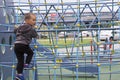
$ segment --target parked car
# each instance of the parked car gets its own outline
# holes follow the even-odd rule
[[[87,31],[82,31],[82,36],[87,37],[88,37],[92,35]]]
[[[44,34],[41,34],[39,35],[40,37],[41,38],[45,39],[48,38],[48,35]]]
[[[113,40],[118,40],[119,38],[120,32],[117,30],[111,31],[113,30],[102,30],[100,33],[100,39],[101,41],[105,41],[107,39],[113,38]],[[114,35],[114,36],[113,37],[113,35]]]
[[[58,35],[59,39],[60,38],[68,37],[68,36],[67,32],[60,32]]]
[[[83,37],[87,37],[96,36],[96,32],[94,31],[83,31],[79,33],[78,32],[78,37],[82,37],[81,36]],[[93,36],[92,34],[93,32]]]
[[[68,32],[67,35],[69,37],[77,37],[79,35],[75,32]]]

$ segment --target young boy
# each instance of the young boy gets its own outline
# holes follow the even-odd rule
[[[35,14],[31,13],[27,13],[26,15],[25,13],[25,19],[24,17],[25,23],[14,30],[14,32],[16,35],[16,40],[14,44],[15,44],[14,49],[16,56],[18,62],[17,65],[16,69],[17,71],[16,79],[19,80],[24,80],[23,71],[23,70],[25,67],[28,68],[30,67],[30,63],[32,59],[33,54],[34,54],[32,50],[29,45],[31,42],[33,37],[34,38],[38,38],[38,35],[34,28],[34,27],[36,23],[36,18]],[[24,64],[24,62],[24,54],[27,54],[26,59]]]

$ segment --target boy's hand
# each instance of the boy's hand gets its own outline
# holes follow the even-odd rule
[[[14,28],[18,28],[17,24],[16,26],[15,24]]]
[[[35,29],[39,28],[37,27],[39,26],[34,26]]]

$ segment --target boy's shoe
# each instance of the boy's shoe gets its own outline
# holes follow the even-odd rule
[[[16,75],[16,80],[25,80],[23,75]]]
[[[25,70],[29,69],[33,69],[33,65],[31,64],[24,64],[24,68]]]

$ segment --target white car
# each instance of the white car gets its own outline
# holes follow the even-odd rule
[[[90,32],[86,31],[82,31],[82,36],[87,37],[91,36]]]
[[[59,38],[69,37],[67,35],[67,32],[60,32],[58,35]]]
[[[78,37],[82,36],[83,37],[87,37],[96,36],[96,32],[94,31],[90,32],[92,31],[83,31],[77,35],[79,36]],[[93,35],[92,36],[92,34],[93,34]]]
[[[119,38],[119,34],[120,34],[118,30],[113,31],[111,30],[102,30],[100,33],[100,39],[101,41],[105,41],[106,39],[110,40],[108,39],[113,38],[113,40],[118,40]],[[113,35],[114,35],[114,36],[113,37]]]

